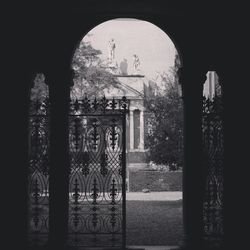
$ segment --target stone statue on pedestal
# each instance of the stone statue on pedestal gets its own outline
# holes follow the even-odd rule
[[[114,64],[115,54],[115,50],[116,46],[113,37],[108,43],[108,60],[110,64]]]
[[[134,71],[137,72],[139,71],[140,61],[138,55],[134,54],[133,57],[134,57],[133,68],[134,66]]]
[[[114,39],[112,38],[108,43],[108,52],[107,69],[108,71],[113,74],[117,74],[118,70],[118,65],[116,61],[115,60],[115,51],[116,45]]]

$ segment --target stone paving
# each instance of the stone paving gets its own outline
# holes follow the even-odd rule
[[[169,201],[182,200],[182,192],[151,192],[147,193],[139,192],[127,192],[126,195],[126,200],[137,200],[156,201]]]
[[[163,250],[178,249],[177,245],[181,244],[183,235],[182,220],[182,192],[151,192],[147,193],[139,192],[126,192],[127,208],[127,239],[128,249],[137,250]],[[162,211],[167,211],[167,213],[163,215]],[[154,216],[156,212],[159,216]],[[135,240],[133,235],[137,235]],[[134,210],[135,206],[137,210]],[[162,234],[166,234],[166,237]]]
[[[177,246],[128,246],[127,249],[130,250],[176,250],[180,248]]]

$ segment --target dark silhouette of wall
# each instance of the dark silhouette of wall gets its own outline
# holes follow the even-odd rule
[[[7,46],[2,47],[9,54],[4,62],[6,67],[2,76],[8,78],[2,83],[7,90],[1,92],[4,100],[2,119],[4,139],[4,151],[1,163],[2,168],[3,198],[2,206],[5,211],[1,214],[5,220],[1,221],[4,234],[2,245],[7,249],[27,249],[26,243],[27,221],[27,138],[28,94],[33,75],[37,72],[44,72],[47,76],[50,89],[54,117],[51,138],[53,142],[53,164],[60,166],[59,172],[68,170],[65,165],[67,144],[67,130],[65,126],[67,119],[67,97],[71,80],[69,76],[71,59],[74,49],[82,37],[92,28],[101,22],[118,17],[134,17],[150,21],[166,31],[174,41],[179,51],[183,61],[183,68],[186,72],[181,81],[186,82],[184,86],[185,118],[186,154],[185,161],[183,190],[187,196],[183,199],[184,213],[188,242],[192,249],[199,249],[199,237],[200,220],[198,216],[202,197],[202,191],[200,180],[202,178],[200,149],[198,145],[199,134],[197,130],[199,121],[199,110],[196,99],[201,82],[193,77],[200,72],[211,70],[217,71],[223,85],[225,112],[224,118],[225,128],[225,206],[224,210],[225,224],[225,248],[243,249],[247,240],[245,227],[247,214],[246,205],[248,198],[244,190],[248,190],[246,177],[248,149],[243,143],[248,142],[247,135],[248,127],[246,121],[248,110],[245,96],[247,92],[248,72],[244,61],[246,45],[245,39],[247,31],[244,8],[241,4],[221,3],[195,4],[178,1],[125,1],[121,3],[114,1],[82,1],[66,3],[48,3],[40,4],[36,3],[28,4],[23,2],[5,9],[10,12],[5,22],[8,33],[2,35],[9,40]],[[67,208],[62,206],[67,198],[67,184],[63,174],[58,181],[53,182],[55,186],[54,201],[51,212],[54,217],[55,226],[53,229],[54,239],[51,249],[59,247],[65,233],[64,226],[67,221],[65,214]]]

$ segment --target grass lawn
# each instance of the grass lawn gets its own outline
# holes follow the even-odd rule
[[[182,240],[183,234],[182,211],[182,199],[177,201],[127,201],[127,245],[179,245]]]

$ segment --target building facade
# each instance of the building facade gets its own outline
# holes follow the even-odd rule
[[[128,169],[138,169],[145,168],[146,164],[145,134],[145,123],[146,125],[145,116],[145,107],[144,102],[145,92],[147,88],[148,82],[144,75],[116,75],[118,82],[119,86],[115,85],[109,88],[104,88],[100,94],[105,96],[107,99],[111,99],[114,97],[117,99],[122,98],[124,95],[129,101],[129,114],[127,115],[126,134],[126,147],[127,157]]]

